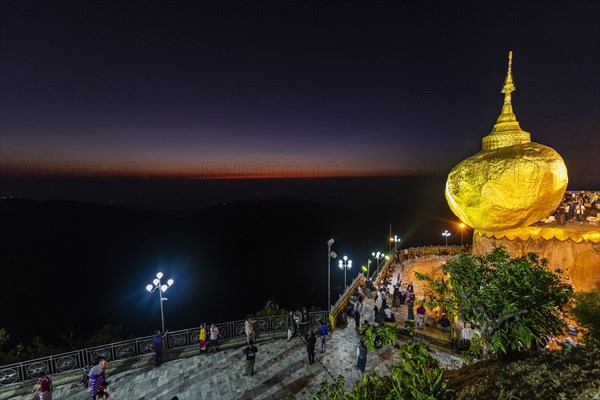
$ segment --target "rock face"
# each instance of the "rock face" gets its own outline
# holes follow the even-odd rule
[[[600,279],[600,243],[589,240],[583,240],[578,243],[570,239],[562,240],[555,238],[545,239],[541,237],[537,239],[530,238],[525,240],[518,238],[511,240],[506,236],[500,237],[486,235],[480,232],[474,232],[472,254],[477,255],[482,255],[488,252],[495,246],[504,245],[512,256],[524,255],[530,252],[534,252],[547,259],[551,270],[562,269],[569,278],[574,290],[579,291],[590,291]]]
[[[529,142],[477,153],[454,167],[449,174],[446,185],[445,196],[452,211],[466,224],[476,229],[486,231],[498,231],[530,225],[550,215],[560,203],[568,182],[567,169],[561,156],[552,148],[533,142]]]

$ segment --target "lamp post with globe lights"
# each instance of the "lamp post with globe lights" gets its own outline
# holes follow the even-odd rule
[[[335,242],[333,238],[331,238],[331,239],[327,241],[328,249],[328,304],[327,302],[328,313],[331,309],[330,292],[330,273],[331,265],[330,267],[331,259],[334,258],[334,260],[337,256],[337,254],[330,249]]]
[[[372,256],[376,259],[376,274],[378,273],[380,269],[382,260],[386,258],[387,257],[384,253],[380,252],[374,253],[376,252],[372,252]]]
[[[451,233],[446,230],[442,233],[442,236],[446,237],[445,238],[445,244],[447,248],[448,245],[448,237],[451,236]]]
[[[401,242],[401,240],[397,235],[393,235],[395,236],[390,238],[390,242],[393,242],[394,244],[394,253],[396,253],[397,249],[397,243]]]
[[[349,260],[347,256],[345,256],[344,255],[343,260],[339,260],[339,268],[344,270],[344,278],[345,288],[347,288],[346,279],[346,271],[352,268],[352,262],[353,261]]]
[[[376,267],[379,268],[379,264],[380,260],[384,258],[384,254],[380,252],[372,252],[372,257],[376,259]]]
[[[169,279],[166,284],[162,284],[163,272],[157,272],[155,280],[154,278],[153,283],[146,286],[146,290],[150,293],[154,292],[154,291],[158,290],[160,302],[161,317],[162,327],[162,332],[165,332],[164,316],[163,305],[163,301],[169,300],[162,295],[173,285],[174,281],[173,279]]]
[[[460,224],[461,234],[461,248],[463,245],[463,239],[464,229],[466,225],[463,223]]]

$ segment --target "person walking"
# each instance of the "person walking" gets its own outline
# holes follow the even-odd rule
[[[576,219],[578,221],[582,223],[583,221],[583,217],[585,210],[585,206],[581,203],[578,202],[575,207]]]
[[[382,307],[382,300],[380,295],[378,294],[374,302],[373,313],[374,318],[374,322],[375,322],[378,314]]]
[[[367,353],[367,349],[363,339],[361,339],[356,353],[357,355],[357,368],[361,371],[362,375],[363,376],[364,376],[366,365]]]
[[[303,307],[301,313],[301,321],[300,326],[301,334],[305,336],[308,332],[306,331],[309,329],[310,317],[310,316],[306,308],[307,307]]]
[[[424,321],[426,312],[426,308],[424,306],[424,301],[417,309],[417,315],[416,326],[418,329],[422,329],[424,325]]]
[[[320,324],[319,332],[320,334],[320,341],[321,353],[325,352],[326,344],[326,335],[328,335],[327,329],[325,324],[321,319]]]
[[[288,329],[287,336],[289,342],[296,334],[297,326],[294,317],[293,311],[290,311],[289,315],[288,316]]]
[[[204,323],[200,325],[199,336],[199,350],[202,354],[206,349],[206,338],[207,336],[206,327]]]
[[[394,286],[392,298],[393,298],[392,306],[398,308],[396,307],[400,307],[400,298],[399,300],[400,294],[400,289],[399,289],[401,282],[399,282]]]
[[[163,343],[166,336],[168,332],[168,330],[162,333],[161,332],[160,330],[156,330],[155,335],[153,341],[155,349],[155,366],[159,366],[162,362],[163,354]]]
[[[309,335],[308,335],[306,339],[308,356],[309,360],[309,364],[313,364],[315,360],[315,350],[316,340],[315,333],[311,331]]]
[[[255,341],[255,337],[254,322],[256,321],[251,320],[249,316],[248,317],[245,322],[245,332],[247,337],[247,341],[248,345],[251,341],[253,342]]]
[[[253,376],[253,371],[255,363],[255,359],[256,353],[258,349],[254,345],[254,341],[250,340],[247,347],[243,351],[245,355],[245,369],[244,376]]]
[[[98,362],[91,368],[89,373],[90,379],[90,389],[92,400],[96,400],[100,387],[104,384],[103,375],[104,365],[102,361],[98,359]]]
[[[54,388],[52,380],[50,375],[45,375],[38,380],[38,386],[36,392],[35,390],[34,398],[38,398],[40,400],[52,400],[52,395]]]
[[[358,300],[355,305],[353,310],[354,314],[355,326],[356,331],[358,332],[360,327],[360,320],[362,308],[362,300]]]
[[[414,314],[414,300],[411,298],[410,297],[406,303],[407,307],[407,320],[409,320],[411,321],[415,319]]]
[[[209,339],[209,352],[213,352],[214,351],[216,352],[218,345],[218,339],[219,331],[218,327],[214,324],[212,324],[210,328]]]

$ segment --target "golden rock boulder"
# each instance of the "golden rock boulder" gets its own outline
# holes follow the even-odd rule
[[[530,225],[550,215],[561,201],[568,181],[566,167],[560,155],[552,148],[536,143],[531,142],[487,151],[482,151],[463,161],[451,170],[447,180],[445,194],[450,208],[465,224],[482,231],[497,231]]]
[[[561,202],[568,183],[567,169],[561,156],[552,148],[530,141],[530,134],[522,130],[512,109],[511,94],[515,89],[512,77],[512,51],[509,55],[509,66],[505,84],[503,88],[504,102],[501,113],[491,133],[482,140],[482,151],[463,161],[452,169],[447,180],[445,192],[446,198],[451,209],[462,222],[480,231],[497,231],[527,226],[540,220],[551,214]]]

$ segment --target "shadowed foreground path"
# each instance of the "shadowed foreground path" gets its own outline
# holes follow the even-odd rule
[[[339,374],[345,377],[347,389],[351,388],[353,382],[359,378],[359,372],[355,367],[356,353],[359,337],[355,330],[354,320],[350,320],[346,328],[337,329],[327,337],[327,349],[324,354],[317,351],[316,362],[309,366],[306,347],[298,336],[290,340],[259,338],[254,377],[242,376],[244,357],[241,348],[222,350],[217,353],[198,355],[195,349],[186,350],[182,354],[166,353],[166,363],[157,368],[151,365],[154,356],[147,356],[128,366],[120,366],[113,362],[107,372],[111,393],[111,399],[118,400],[128,399],[169,400],[176,395],[182,400],[222,399],[229,400],[280,399],[290,392],[296,394],[296,399],[312,399],[325,379],[331,383]],[[61,379],[57,376],[54,400],[72,399],[87,400],[91,398],[89,392],[77,384],[77,379]],[[367,370],[374,369],[381,373],[388,373],[387,365],[394,364],[399,350],[392,346],[387,346],[372,353],[368,353]],[[448,369],[460,366],[463,360],[448,354],[432,350],[431,354],[441,362],[442,368]],[[372,322],[373,299],[367,299],[362,318]],[[12,399],[31,400],[31,394],[9,397]],[[402,272],[408,276],[412,269],[412,265]],[[402,310],[395,310],[397,317],[403,318]]]
[[[120,372],[109,368],[108,373],[112,399],[148,399],[167,400],[176,395],[181,399],[195,400],[206,399],[279,399],[291,392],[296,394],[297,399],[311,399],[318,390],[320,383],[324,380],[331,380],[341,374],[346,378],[348,389],[354,380],[359,378],[358,371],[355,367],[355,354],[358,339],[352,320],[346,329],[339,329],[329,335],[326,353],[317,353],[317,361],[312,365],[308,364],[305,345],[298,337],[289,342],[284,339],[276,339],[263,343],[259,343],[254,377],[242,377],[243,359],[242,348],[225,350],[208,355],[200,355],[168,361],[158,368],[147,366],[136,367]],[[392,364],[397,355],[397,349],[391,346],[386,347],[368,355],[367,369],[375,369],[381,372],[387,372],[386,365]],[[71,399],[90,399],[89,391],[72,382],[57,385],[54,395],[54,400]],[[14,399],[31,400],[31,395],[14,397]],[[451,356],[443,355],[445,359]]]
[[[297,337],[289,342],[282,338],[263,343],[259,343],[254,377],[242,377],[243,359],[242,348],[225,350],[215,353],[168,361],[159,367],[144,366],[117,373],[109,368],[108,373],[112,398],[116,400],[125,399],[169,399],[176,395],[181,399],[197,400],[206,399],[278,399],[290,392],[297,393],[297,399],[309,399],[315,394],[321,382],[341,373],[348,380],[358,379],[358,375],[354,365],[357,336],[351,327],[330,334],[327,351],[322,354],[317,352],[317,362],[309,366],[305,344]],[[90,399],[89,391],[74,383],[58,385],[53,399]],[[390,359],[393,348],[377,357],[373,356],[370,361],[375,362],[375,358]],[[16,398],[26,400],[30,400],[31,395]],[[383,365],[378,365],[378,369],[383,369]]]

